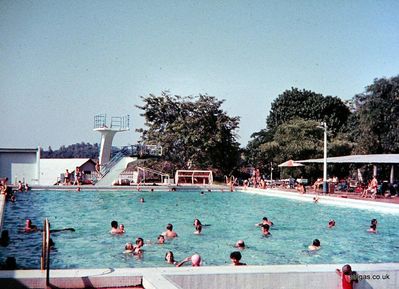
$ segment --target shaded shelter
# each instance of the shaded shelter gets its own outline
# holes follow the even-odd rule
[[[327,157],[327,163],[332,163],[337,164],[335,163],[360,164],[373,164],[374,166],[373,170],[373,174],[376,175],[377,169],[377,164],[391,164],[390,181],[392,184],[394,180],[394,167],[399,164],[399,154],[368,154],[366,155],[352,155],[336,157]],[[314,159],[300,160],[295,162],[306,164],[307,163],[323,163],[323,157],[318,159]]]

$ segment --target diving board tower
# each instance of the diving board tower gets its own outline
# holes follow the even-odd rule
[[[129,131],[129,115],[118,117],[112,117],[108,123],[106,114],[100,114],[94,116],[94,131],[101,133],[101,141],[100,148],[99,161],[100,165],[105,165],[110,159],[113,139],[116,133],[119,132]]]

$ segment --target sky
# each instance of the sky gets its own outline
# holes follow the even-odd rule
[[[229,116],[240,116],[239,141],[244,148],[250,139],[251,134],[265,128],[271,104],[283,92],[294,87],[337,97],[346,100],[361,92],[377,78],[399,75],[399,1],[371,1],[365,0],[317,1],[255,1],[214,1],[26,1],[0,0],[0,148],[31,148],[38,147],[57,149],[61,146],[83,142],[100,143],[100,133],[93,131],[94,115],[106,113],[108,117],[130,115],[130,131],[118,133],[112,142],[116,146],[136,144],[141,135],[134,130],[144,127],[144,119],[136,105],[143,105],[140,96],[159,95],[165,89],[176,95],[190,95],[207,94],[225,100],[222,107]]]

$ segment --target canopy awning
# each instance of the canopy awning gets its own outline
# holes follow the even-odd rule
[[[278,167],[295,167],[304,166],[304,165],[296,161],[290,160],[287,161],[278,165]]]

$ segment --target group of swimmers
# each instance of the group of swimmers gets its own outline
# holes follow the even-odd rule
[[[195,254],[186,258],[179,262],[175,261],[173,251],[167,251],[164,258],[166,263],[178,266],[179,267],[190,261],[192,266],[200,266],[202,257],[198,254]],[[231,264],[235,266],[245,265],[247,264],[241,262],[242,255],[240,251],[244,250],[246,247],[244,240],[238,240],[234,247],[239,250],[239,251],[235,251],[230,254]],[[143,238],[139,237],[136,240],[135,245],[131,243],[126,243],[124,253],[131,253],[139,256],[143,253],[142,248],[144,246],[144,242]],[[177,233],[173,229],[173,225],[169,223],[166,227],[166,230],[158,236],[156,244],[164,244],[167,239],[172,239],[178,237]],[[274,225],[273,222],[266,217],[263,217],[262,221],[254,225],[261,228],[262,235],[266,237],[271,237],[270,228]],[[112,221],[110,234],[121,234],[125,233],[124,225],[122,223],[119,227],[117,221]],[[308,247],[308,251],[318,251],[321,247],[321,243],[319,239],[314,239],[312,243]],[[194,234],[201,234],[203,225],[200,220],[196,218],[193,223],[195,229]],[[373,233],[377,233],[377,219],[372,219],[368,232]],[[330,219],[327,226],[329,229],[333,228],[336,224],[335,220]]]
[[[179,267],[190,261],[193,267],[201,266],[202,262],[202,259],[200,255],[196,253],[183,259],[182,261],[178,262],[174,259],[174,255],[172,251],[167,251],[164,258],[166,263],[174,265],[177,267]],[[131,242],[126,243],[124,249],[124,253],[138,255],[136,256],[141,257],[143,253],[142,247],[144,246],[144,242],[143,238],[139,237],[135,240],[135,245]],[[179,236],[173,229],[173,224],[168,223],[166,229],[163,233],[158,236],[156,244],[164,244],[166,240],[174,239]],[[124,234],[125,232],[124,225],[122,224],[118,226],[118,222],[114,220],[111,223],[111,227],[110,234]],[[235,251],[230,254],[230,258],[233,265],[238,266],[247,264],[240,262],[242,256],[239,251]],[[199,219],[194,219],[193,225],[195,229],[194,234],[201,234],[202,230],[202,226],[210,226],[208,225],[203,225]],[[245,248],[245,244],[243,240],[239,240],[234,247],[241,250]]]

